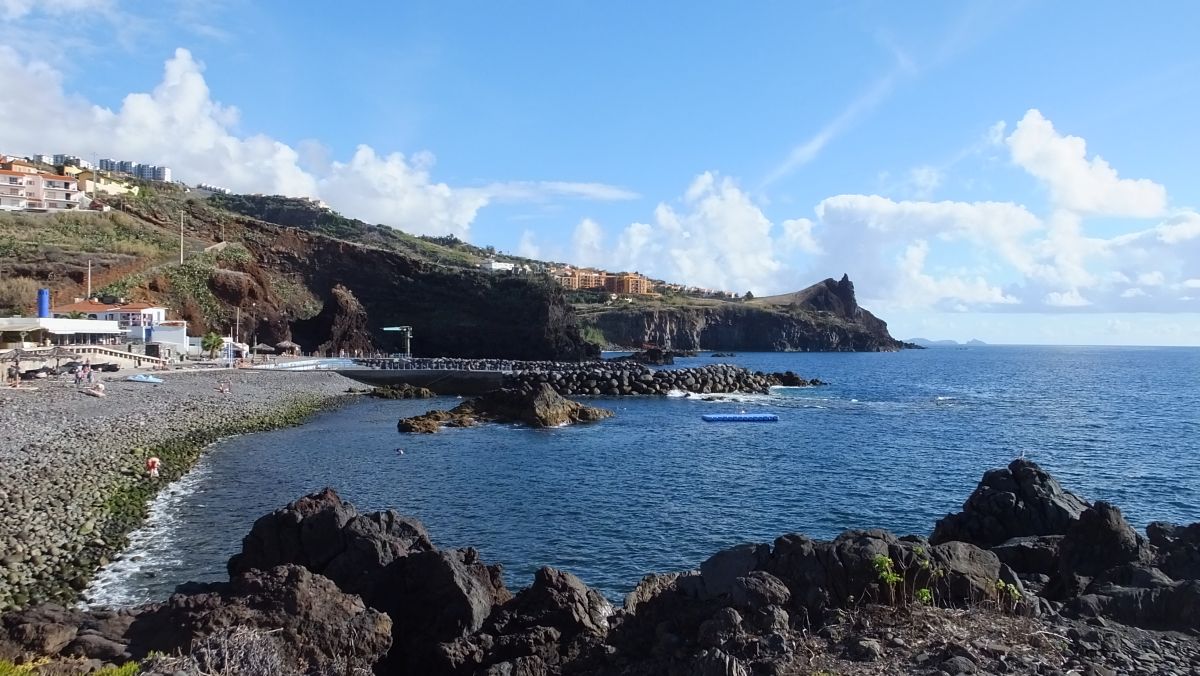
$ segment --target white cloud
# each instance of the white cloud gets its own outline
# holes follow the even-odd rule
[[[1145,286],[1161,286],[1166,282],[1165,277],[1161,271],[1153,271],[1151,272],[1143,273],[1138,276],[1137,279],[1138,284]]]
[[[532,259],[536,259],[540,258],[541,250],[535,241],[535,236],[533,232],[529,230],[524,230],[517,247],[517,255]]]
[[[908,181],[912,187],[913,193],[918,199],[928,199],[933,193],[943,183],[943,178],[942,171],[932,166],[924,165],[910,169]]]
[[[1193,278],[1182,281],[1182,285],[1184,288],[1195,289],[1200,289],[1200,279]]]
[[[113,4],[112,0],[60,0],[56,2],[44,2],[37,0],[0,0],[0,19],[12,21],[22,19],[36,12],[44,13],[51,16],[59,16],[89,12],[103,11],[109,9]]]
[[[478,211],[492,201],[542,201],[558,198],[606,200],[631,199],[638,195],[625,189],[598,183],[552,181],[495,183],[484,187],[454,187],[431,178],[435,157],[429,152],[381,154],[369,146],[359,146],[348,161],[333,161],[321,143],[309,139],[295,148],[262,134],[243,136],[235,132],[240,112],[213,99],[201,66],[187,49],[178,49],[165,64],[162,81],[150,92],[128,94],[116,110],[94,105],[64,90],[61,73],[46,63],[24,59],[14,48],[0,47],[0,150],[19,153],[66,152],[88,157],[98,155],[171,166],[177,179],[221,185],[235,191],[320,197],[348,216],[401,228],[419,234],[452,234],[466,239]],[[4,10],[16,12],[23,5],[9,1]]]
[[[921,307],[946,302],[951,308],[960,311],[967,309],[968,305],[1017,304],[1017,299],[1004,293],[1000,288],[991,285],[981,276],[966,278],[954,275],[935,277],[925,272],[926,261],[929,251],[928,241],[918,240],[907,247],[899,259],[900,278],[891,293],[892,305]]]
[[[785,251],[798,251],[810,254],[817,254],[822,253],[822,249],[813,236],[814,224],[811,220],[804,218],[786,220],[781,223],[782,235],[780,242]]]
[[[1045,304],[1052,307],[1069,308],[1076,308],[1091,305],[1091,302],[1084,298],[1078,290],[1073,289],[1065,292],[1051,292],[1047,294],[1044,299]]]
[[[1148,295],[1143,289],[1134,287],[1127,289],[1120,294],[1121,298],[1129,299],[1133,298],[1144,297]]]
[[[1164,187],[1148,179],[1121,179],[1113,168],[1098,155],[1088,160],[1085,140],[1079,137],[1059,135],[1051,122],[1035,109],[1030,109],[1006,141],[1015,163],[1047,184],[1054,202],[1058,207],[1079,213],[1113,216],[1152,217],[1162,214],[1166,208],[1166,192]]]
[[[783,246],[806,246],[802,220],[785,227],[781,241],[774,240],[774,225],[747,193],[740,189],[733,180],[711,172],[705,172],[694,179],[677,204],[659,203],[651,223],[637,222],[623,228],[614,250],[602,249],[603,234],[597,224],[587,219],[577,227],[574,238],[577,253],[596,253],[596,259],[580,261],[618,269],[633,270],[694,285],[742,293],[749,289],[756,293],[775,288],[782,265],[774,253]]]
[[[593,220],[585,218],[579,223],[574,232],[572,240],[576,264],[582,265],[600,265],[606,257],[603,247],[603,231],[599,224]]]

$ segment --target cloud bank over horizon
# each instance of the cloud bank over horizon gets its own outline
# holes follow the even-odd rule
[[[479,210],[493,202],[535,202],[556,199],[611,201],[635,199],[639,195],[619,186],[561,181],[518,181],[456,187],[432,179],[435,156],[430,152],[381,154],[369,146],[359,145],[350,159],[329,161],[315,170],[298,149],[263,134],[240,136],[237,132],[240,114],[237,108],[214,101],[202,67],[188,49],[180,48],[164,64],[162,80],[149,92],[127,94],[116,111],[89,102],[64,91],[62,74],[46,62],[25,58],[15,49],[0,45],[0,120],[0,150],[27,155],[47,151],[114,157],[170,166],[178,178],[218,185],[239,192],[322,198],[349,216],[419,234],[454,235],[467,240]],[[7,0],[4,11],[17,18],[30,11],[23,3]]]

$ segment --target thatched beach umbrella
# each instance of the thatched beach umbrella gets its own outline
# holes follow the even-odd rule
[[[25,361],[45,361],[46,359],[43,354],[37,352],[26,350],[21,348],[17,348],[0,354],[0,361],[12,361],[16,362]]]
[[[253,352],[261,354],[266,353],[274,353],[276,350],[276,348],[266,344],[260,343],[252,348]]]
[[[291,341],[285,341],[287,340],[277,343],[275,347],[282,353],[291,354],[297,354],[299,351],[300,345]]]
[[[55,347],[47,352],[40,354],[46,359],[55,359],[55,368],[58,368],[62,359],[78,359],[82,356],[72,352],[62,347]]]

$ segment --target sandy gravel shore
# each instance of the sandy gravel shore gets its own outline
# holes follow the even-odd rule
[[[70,379],[37,381],[21,389],[0,388],[0,611],[46,600],[71,601],[95,571],[123,544],[124,536],[144,517],[146,501],[164,484],[184,474],[207,445],[222,436],[293,424],[323,405],[328,405],[355,383],[329,372],[274,372],[221,370],[206,372],[168,372],[161,385],[126,382],[123,375],[103,374],[107,397],[97,398],[79,392]],[[151,454],[163,459],[162,477],[156,483],[145,476],[144,463]],[[219,380],[230,381],[230,393],[217,392]]]

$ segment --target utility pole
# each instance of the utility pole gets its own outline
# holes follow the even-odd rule
[[[92,261],[91,259],[88,260],[87,279],[87,297],[89,300],[92,296]]]
[[[240,343],[240,306],[236,308],[235,317],[235,342]]]
[[[179,262],[181,266],[184,262],[184,212],[181,211],[180,216],[180,258]]]

